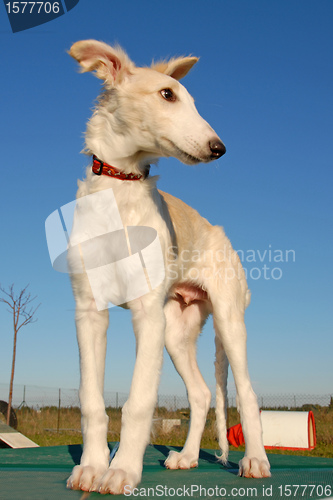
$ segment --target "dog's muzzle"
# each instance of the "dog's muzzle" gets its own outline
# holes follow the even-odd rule
[[[217,159],[219,158],[226,153],[226,148],[224,144],[220,141],[218,140],[214,140],[209,142],[209,146],[211,151],[211,158],[213,159]]]

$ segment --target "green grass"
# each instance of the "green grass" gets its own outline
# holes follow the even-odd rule
[[[78,407],[68,408],[61,408],[60,413],[56,407],[47,407],[37,411],[26,407],[16,410],[18,421],[18,430],[41,446],[49,446],[75,444],[83,443],[80,431],[80,411]],[[164,408],[160,408],[155,411],[154,422],[151,437],[152,444],[161,444],[175,446],[183,446],[187,434],[189,413],[188,409],[173,411],[168,411]],[[268,453],[277,453],[297,455],[329,457],[333,458],[333,408],[327,407],[312,408],[315,419],[317,439],[317,447],[313,450],[295,451],[269,450]],[[208,449],[218,449],[215,427],[215,413],[212,408],[208,414],[207,422],[202,438],[201,447]],[[109,422],[108,441],[119,441],[121,421],[121,409],[108,408]],[[161,418],[182,418],[182,425],[178,428],[174,428],[168,434],[164,434],[161,429],[160,422]],[[235,408],[229,408],[228,413],[228,427],[239,423],[239,416]],[[244,447],[239,447],[238,450],[244,450]]]

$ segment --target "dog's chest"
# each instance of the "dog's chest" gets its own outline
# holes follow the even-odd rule
[[[155,196],[149,191],[140,186],[136,186],[130,185],[118,190],[114,191],[115,198],[121,219],[124,226],[145,226],[155,229],[162,240],[169,237],[169,231],[167,227],[167,223],[166,218],[159,205],[159,195]]]

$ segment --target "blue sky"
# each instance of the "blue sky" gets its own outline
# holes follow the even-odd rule
[[[218,161],[208,165],[186,166],[173,159],[162,159],[156,169],[160,175],[159,188],[183,199],[214,224],[222,225],[243,259],[253,300],[246,313],[249,365],[254,387],[259,394],[290,393],[333,393],[332,260],[333,227],[332,187],[333,73],[332,60],[333,38],[333,5],[331,1],[204,0],[154,2],[147,0],[133,1],[81,0],[76,7],[60,18],[36,28],[13,34],[3,6],[0,19],[1,63],[1,209],[0,282],[5,287],[14,282],[17,289],[29,283],[32,294],[38,295],[38,322],[21,330],[19,336],[15,379],[16,383],[69,388],[79,386],[78,359],[74,322],[74,304],[68,277],[53,270],[48,255],[43,223],[50,213],[74,199],[77,179],[82,177],[88,160],[80,153],[86,123],[101,84],[89,74],[79,75],[75,62],[65,53],[74,41],[93,37],[110,43],[119,42],[138,65],[147,65],[154,59],[185,54],[200,55],[200,60],[183,82],[194,97],[199,111],[218,133],[226,145],[228,154]],[[106,380],[106,390],[128,392],[135,358],[135,348],[129,313],[113,307],[110,317]],[[0,384],[9,382],[12,348],[11,317],[0,303]],[[209,320],[198,343],[199,364],[210,389],[214,390],[214,338],[212,324]],[[183,384],[166,358],[161,381],[160,394],[184,394]]]

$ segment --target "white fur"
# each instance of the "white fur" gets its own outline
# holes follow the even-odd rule
[[[137,355],[129,398],[123,408],[120,446],[110,465],[106,438],[108,421],[103,400],[104,372],[108,310],[98,312],[86,274],[72,274],[72,283],[76,304],[76,321],[81,373],[80,395],[84,447],[80,465],[75,467],[68,481],[69,488],[118,494],[124,492],[125,486],[134,487],[140,482],[145,448],[149,441],[152,418],[156,402],[164,344],[186,385],[191,411],[190,431],[181,453],[171,452],[165,463],[167,468],[189,468],[197,465],[201,438],[211,397],[196,363],[196,340],[208,315],[213,313],[216,336],[216,371],[217,387],[216,404],[217,424],[222,455],[221,460],[226,463],[228,454],[228,443],[226,437],[226,385],[229,360],[236,384],[241,421],[246,442],[245,456],[240,463],[240,475],[251,477],[270,476],[269,465],[263,445],[257,400],[251,386],[247,366],[244,315],[250,296],[241,264],[222,228],[212,226],[195,211],[176,198],[156,190],[156,177],[138,181],[123,181],[105,176],[97,176],[88,168],[86,179],[79,183],[78,198],[112,187],[124,226],[149,226],[157,230],[165,260],[166,275],[162,284],[149,293],[124,305],[131,310],[137,345]],[[119,47],[113,48],[101,42],[88,40],[73,44],[70,53],[80,64],[83,71],[96,70],[96,75],[103,80],[105,88],[87,128],[86,139],[87,152],[127,173],[141,174],[146,165],[161,156],[173,156],[188,164],[212,161],[215,146],[215,157],[223,155],[223,145],[213,130],[199,115],[187,90],[178,82],[198,60],[194,57],[180,58],[156,64],[149,68],[137,68]],[[91,207],[94,222],[101,226],[101,233],[107,230],[108,224],[102,206]],[[162,89],[171,89],[176,97],[172,101],[164,99]]]

